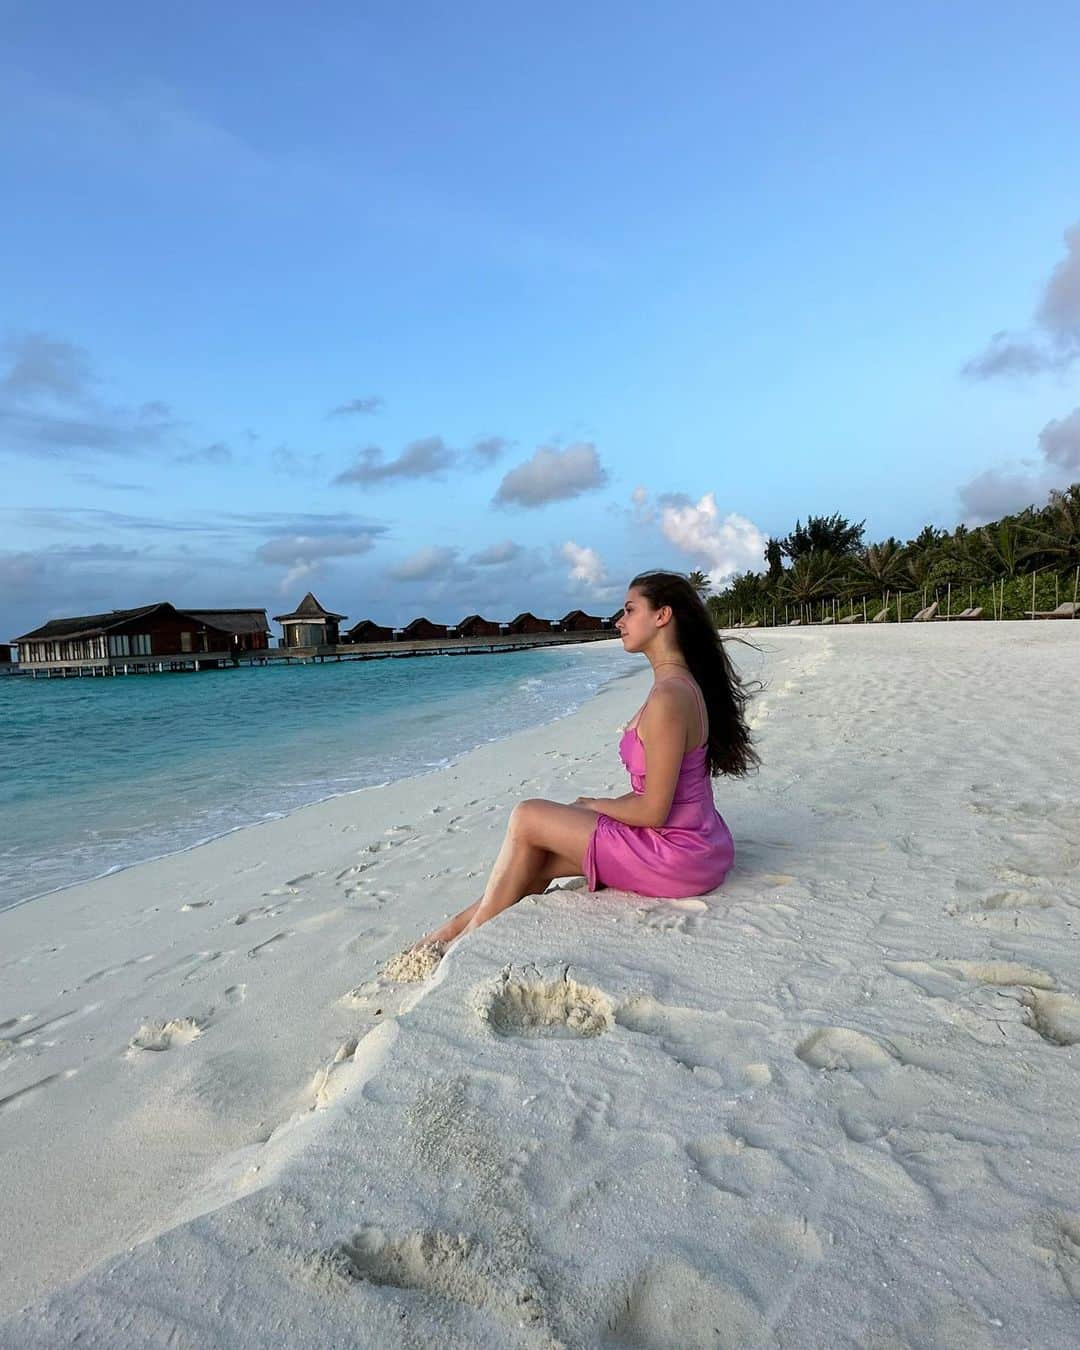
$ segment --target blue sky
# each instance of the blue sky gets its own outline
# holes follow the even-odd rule
[[[309,587],[331,609],[380,621],[615,608],[630,574],[644,566],[701,567],[716,578],[759,564],[764,541],[814,512],[866,517],[868,539],[992,517],[1080,477],[1080,83],[1074,78],[1080,16],[1074,4],[724,5],[319,5],[86,5],[0,3],[0,174],[9,191],[0,256],[0,455],[0,622],[9,637],[49,617],[169,599],[180,605],[256,604],[288,611]]]

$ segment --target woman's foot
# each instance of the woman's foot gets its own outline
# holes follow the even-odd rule
[[[440,944],[445,947],[454,941],[466,928],[479,906],[481,902],[477,901],[471,906],[457,914],[438,928],[430,932],[413,945],[409,950],[417,950],[425,945]]]

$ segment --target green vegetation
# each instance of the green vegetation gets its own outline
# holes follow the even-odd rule
[[[864,521],[854,525],[838,514],[799,521],[788,536],[770,541],[764,556],[767,570],[736,575],[723,591],[705,600],[718,625],[808,623],[854,616],[869,621],[885,609],[888,621],[911,620],[916,613],[937,601],[939,617],[978,607],[986,618],[1024,618],[1026,610],[1051,610],[1062,602],[1080,599],[1080,483],[1061,491],[1051,492],[1048,502],[975,529],[959,525],[951,532],[928,525],[905,545],[895,538],[864,544]]]

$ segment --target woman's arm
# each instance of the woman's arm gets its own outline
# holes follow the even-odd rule
[[[659,828],[666,824],[684,756],[687,732],[685,707],[678,691],[659,687],[653,693],[637,730],[646,754],[645,791],[641,794],[630,793],[620,798],[581,798],[580,803],[623,823],[633,826]]]
[[[618,798],[592,798],[584,797],[577,799],[577,803],[626,824],[639,827],[650,825],[652,822],[644,805],[644,795],[631,793]]]

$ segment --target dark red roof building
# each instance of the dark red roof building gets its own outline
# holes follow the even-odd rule
[[[557,622],[558,631],[568,632],[597,631],[602,629],[604,622],[600,616],[592,616],[579,609],[574,609]]]
[[[345,635],[345,640],[355,644],[393,641],[394,633],[392,628],[378,625],[369,619],[365,619],[354,625]]]
[[[228,632],[231,640],[230,645],[234,652],[265,650],[269,647],[271,630],[265,609],[214,609],[210,610],[190,610],[185,612],[210,626]]]
[[[450,634],[447,625],[435,623],[424,617],[419,617],[408,624],[398,635],[399,639],[405,641],[445,638]]]
[[[502,626],[498,622],[487,620],[476,614],[468,616],[455,626],[457,634],[462,637],[472,637],[498,635],[502,630]]]
[[[517,616],[506,625],[506,632],[512,634],[550,634],[553,630],[552,621],[539,618],[530,612],[523,612]]]
[[[15,639],[20,651],[20,667],[49,666],[112,665],[121,666],[134,660],[147,665],[150,659],[172,659],[205,654],[215,659],[232,654],[232,632],[196,615],[163,602],[133,609],[111,611],[104,614],[55,619]]]

